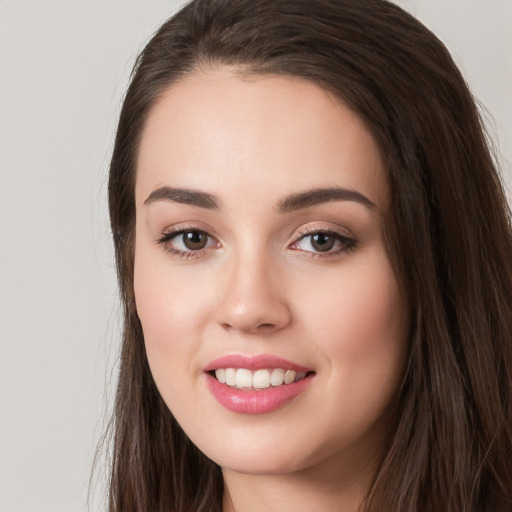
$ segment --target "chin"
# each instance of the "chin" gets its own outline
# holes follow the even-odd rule
[[[223,457],[219,464],[222,470],[226,470],[244,474],[259,475],[279,475],[293,473],[306,468],[308,464],[303,461],[296,460],[279,457],[270,458],[259,455],[252,457],[242,457],[238,456],[230,457]]]
[[[242,447],[228,440],[228,445],[217,445],[214,450],[209,450],[207,446],[199,447],[203,452],[224,470],[245,474],[262,475],[279,475],[297,472],[321,464],[325,458],[323,453],[319,451],[315,453],[308,453],[302,439],[286,446],[283,439],[277,440],[273,439],[271,443],[266,442],[256,443],[247,436],[247,440]]]

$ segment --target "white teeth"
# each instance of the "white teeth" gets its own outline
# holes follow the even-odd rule
[[[252,373],[250,370],[246,369],[238,369],[236,373],[236,387],[239,388],[248,388],[252,387],[253,383],[253,378]]]
[[[267,389],[265,388],[280,386],[284,384],[290,384],[306,377],[307,372],[296,372],[293,370],[285,370],[280,368],[270,369],[260,369],[253,372],[250,370],[242,368],[237,369],[233,368],[220,368],[215,371],[215,376],[219,382],[241,389],[253,388],[256,389]]]
[[[284,382],[285,371],[282,369],[273,369],[271,376],[271,385],[274,386],[278,386],[283,384]]]
[[[296,373],[296,372],[292,370],[287,370],[289,371],[286,371],[284,379],[285,384],[290,384],[294,382],[295,381]]]
[[[226,380],[225,382],[227,385],[234,386],[236,385],[236,370],[232,368],[229,368],[225,370],[225,374]]]
[[[253,387],[257,389],[262,389],[270,387],[271,383],[270,371],[265,369],[261,370],[257,370],[254,374],[253,379]]]

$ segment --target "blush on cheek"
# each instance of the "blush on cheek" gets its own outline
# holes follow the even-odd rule
[[[386,260],[382,260],[375,272],[358,273],[356,277],[344,280],[345,288],[338,295],[338,301],[332,301],[318,313],[318,324],[323,326],[317,336],[322,340],[321,347],[333,360],[339,361],[339,365],[331,370],[336,374],[342,389],[341,393],[348,397],[357,389],[354,403],[363,402],[369,406],[374,403],[376,408],[380,407],[378,398],[383,394],[389,397],[381,401],[386,402],[395,393],[401,382],[405,368],[409,328],[409,321],[406,308],[390,266]]]
[[[205,320],[208,298],[203,294],[198,294],[196,288],[190,285],[190,281],[186,279],[177,279],[174,274],[170,274],[168,266],[155,271],[155,265],[143,265],[143,261],[135,273],[135,296],[137,312],[142,326],[148,359],[154,354],[155,359],[168,359],[168,365],[174,361],[176,353],[189,354],[192,361],[195,348],[201,339],[200,332]]]

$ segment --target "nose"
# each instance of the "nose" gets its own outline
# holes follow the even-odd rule
[[[286,296],[286,287],[280,275],[276,264],[268,256],[263,255],[249,259],[238,258],[228,264],[223,294],[219,301],[218,316],[218,321],[225,329],[247,334],[269,334],[285,328],[291,321],[291,311]]]

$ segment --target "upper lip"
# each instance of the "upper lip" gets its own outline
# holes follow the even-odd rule
[[[210,372],[220,368],[242,368],[252,370],[280,368],[286,370],[293,370],[297,372],[306,372],[311,371],[311,369],[298,364],[280,357],[268,354],[252,355],[250,356],[238,354],[231,354],[216,359],[212,361],[204,368],[204,372]]]

